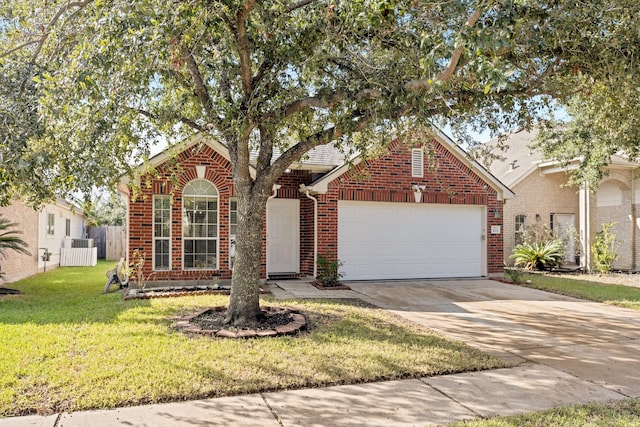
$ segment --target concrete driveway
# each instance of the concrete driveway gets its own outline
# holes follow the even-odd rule
[[[449,337],[463,341],[472,346],[509,360],[516,365],[525,363],[546,366],[626,396],[640,396],[640,312],[585,301],[490,280],[352,282],[348,284],[363,299]]]

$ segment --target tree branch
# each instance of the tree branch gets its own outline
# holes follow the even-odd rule
[[[40,40],[32,40],[23,43],[7,51],[0,53],[0,58],[2,58],[10,55],[15,52],[20,50],[28,46],[33,44],[40,43]]]
[[[268,58],[264,60],[260,66],[258,71],[252,80],[252,87],[256,87],[262,80],[266,75],[266,73],[276,64],[269,58]]]
[[[251,97],[252,89],[252,68],[251,63],[249,41],[247,31],[247,21],[250,14],[257,4],[257,0],[245,0],[236,17],[236,40],[240,64],[240,74],[246,102]]]
[[[187,49],[185,45],[181,45],[181,50],[193,82],[196,95],[202,105],[209,120],[210,121],[216,121],[215,112],[213,108],[213,104],[208,91],[201,74],[199,68],[191,51]]]
[[[204,132],[208,130],[206,126],[203,126],[194,121],[183,116],[175,115],[174,114],[174,118],[200,132]],[[157,115],[145,110],[138,108],[130,107],[126,107],[131,110],[148,118],[153,119],[157,119]]]
[[[382,91],[375,89],[365,89],[352,95],[343,92],[337,92],[328,97],[319,98],[317,97],[307,97],[296,100],[282,107],[276,112],[272,112],[262,116],[262,120],[268,122],[272,122],[281,118],[293,115],[308,108],[319,108],[323,109],[335,107],[339,103],[347,99],[351,96],[356,100],[371,99],[379,99],[382,95]]]
[[[299,9],[316,1],[317,0],[302,0],[298,2],[291,5],[287,7],[286,12],[291,12],[297,9]]]
[[[445,68],[435,79],[425,79],[411,80],[405,84],[405,88],[410,91],[419,91],[428,89],[432,86],[434,81],[446,81],[453,75],[462,55],[463,51],[462,47],[457,47],[454,51],[447,66]],[[476,24],[482,12],[479,9],[474,11],[465,23],[465,26],[472,27]]]
[[[258,157],[256,162],[256,166],[257,176],[262,175],[268,169],[271,164],[271,160],[273,156],[273,139],[272,134],[268,133],[267,127],[263,126],[259,126],[260,136],[260,147]]]
[[[64,13],[69,10],[73,8],[81,9],[85,7],[94,0],[87,0],[81,1],[69,2],[61,6],[56,13],[52,18],[45,28],[32,57],[33,62],[38,57],[43,47],[45,42],[49,35],[52,29],[56,24]]]

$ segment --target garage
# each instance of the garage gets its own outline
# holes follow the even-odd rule
[[[486,275],[485,261],[486,243],[484,236],[485,206],[469,205],[458,205],[344,201],[338,201],[338,257],[342,262],[343,280],[366,280],[464,277],[476,277]]]

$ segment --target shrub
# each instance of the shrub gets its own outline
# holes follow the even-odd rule
[[[597,233],[595,240],[591,248],[595,264],[595,269],[601,273],[609,273],[611,270],[613,262],[618,259],[617,250],[616,235],[610,232],[610,228],[614,226],[616,222],[602,224],[602,230]]]
[[[332,287],[339,286],[340,282],[339,281],[343,274],[339,270],[344,263],[338,260],[334,261],[329,261],[327,258],[320,254],[319,253],[317,259],[318,275],[316,278],[320,284],[325,287]]]
[[[564,246],[562,241],[557,239],[553,239],[540,243],[535,242],[519,244],[515,247],[510,258],[514,260],[515,267],[521,266],[526,269],[533,270],[543,270],[552,268],[561,264],[564,258]]]
[[[504,270],[506,276],[515,283],[522,283],[522,280],[524,276],[522,269],[515,267],[513,268],[509,268]]]

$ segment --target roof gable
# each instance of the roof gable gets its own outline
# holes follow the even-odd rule
[[[496,191],[499,199],[514,197],[514,194],[510,189],[478,163],[470,158],[465,151],[460,148],[449,138],[441,132],[436,130],[434,133],[434,139],[450,153],[451,155],[479,177]],[[316,193],[323,194],[327,192],[331,183],[349,171],[354,167],[360,164],[363,160],[362,156],[357,155],[350,162],[346,162],[341,165],[312,183],[312,184],[301,189],[304,191],[310,191]]]
[[[535,171],[539,171],[544,174],[556,173],[561,172],[565,173],[580,167],[580,158],[573,159],[568,165],[561,165],[559,161],[546,159],[540,151],[531,147],[536,143],[535,139],[538,133],[535,129],[531,131],[520,130],[507,134],[506,146],[508,147],[502,158],[494,161],[489,168],[494,175],[508,186],[512,188]],[[634,163],[619,155],[613,155],[607,168],[636,168],[638,164]],[[498,139],[494,139],[486,143],[495,148]]]

